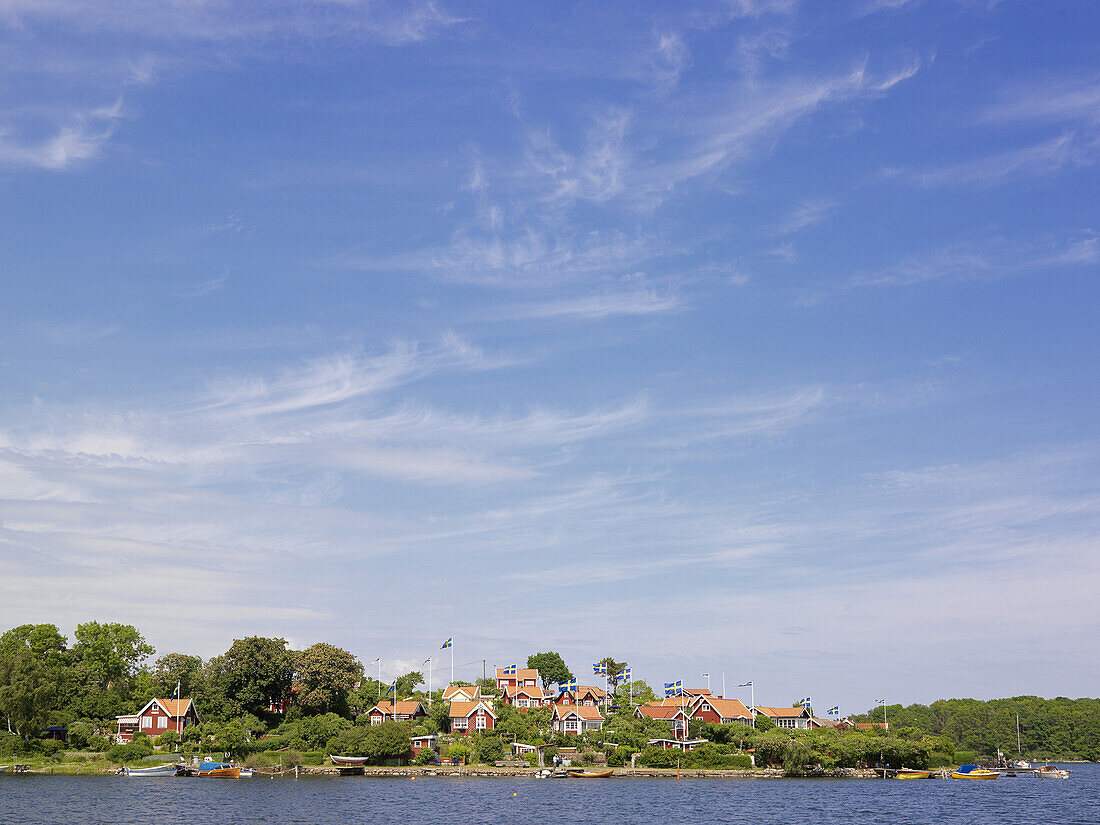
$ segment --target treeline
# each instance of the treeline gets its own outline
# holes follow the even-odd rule
[[[1061,697],[1050,700],[1033,695],[991,700],[959,699],[938,700],[929,705],[892,705],[852,718],[857,721],[882,721],[885,714],[892,732],[912,731],[949,740],[956,748],[994,756],[998,750],[1010,757],[1017,753],[1017,714],[1019,719],[1020,746],[1024,755],[1042,759],[1050,758],[1100,760],[1100,699],[1090,698],[1072,699]]]

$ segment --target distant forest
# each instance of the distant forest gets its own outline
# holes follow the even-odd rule
[[[930,705],[888,705],[885,712],[892,732],[901,735],[904,728],[912,728],[926,735],[947,737],[958,749],[993,755],[999,750],[1010,758],[1017,753],[1017,713],[1019,717],[1019,737],[1023,753],[1044,757],[1075,758],[1100,761],[1100,699],[1092,698],[1071,699],[1062,697],[1049,700],[1032,695],[992,700],[960,699],[937,700]],[[883,707],[877,707],[872,713],[850,717],[856,721],[883,721]]]

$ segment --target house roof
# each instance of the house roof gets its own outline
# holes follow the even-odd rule
[[[709,705],[723,718],[741,718],[752,719],[751,711],[738,699],[727,699],[711,696],[702,696],[695,699],[695,707],[697,708],[705,703]]]
[[[497,715],[490,705],[483,701],[466,702],[464,701],[451,701],[449,709],[449,718],[458,718],[469,717],[479,708],[483,709],[496,720]]]
[[[756,706],[756,711],[772,718],[799,718],[804,717],[809,718],[809,710],[804,707],[776,707]]]
[[[504,696],[514,696],[522,694],[535,699],[544,699],[549,697],[550,693],[546,691],[540,686],[515,686],[509,685],[504,688]]]
[[[582,697],[587,694],[592,694],[594,698],[603,699],[607,694],[603,689],[596,686],[586,685],[578,685],[577,691],[563,691],[559,690],[559,696],[568,695],[575,698]]]
[[[396,703],[396,715],[412,716],[419,711],[423,713],[423,705],[419,700],[411,699],[406,700],[398,700]],[[391,715],[395,713],[393,700],[379,702],[368,711],[369,714],[374,714],[376,710],[381,712],[385,715]]]
[[[539,680],[539,671],[535,668],[517,668],[517,673],[513,676],[504,674],[505,668],[496,668],[496,677],[498,680],[505,679],[512,680],[510,679],[527,680],[532,679]]]
[[[886,729],[887,727],[886,723],[872,722],[848,722],[856,728],[862,729],[881,728]]]
[[[559,719],[570,715],[574,715],[585,721],[602,721],[604,718],[596,706],[579,705],[571,704],[568,705],[560,704],[555,706],[554,717]]]
[[[683,688],[684,693],[690,696],[708,696],[712,695],[710,690],[705,688]]]
[[[678,716],[685,715],[684,709],[679,706],[666,706],[662,704],[646,704],[638,706],[635,714],[649,718],[659,720],[670,720]]]
[[[451,700],[455,695],[464,695],[475,700],[480,698],[480,686],[460,685],[450,685],[443,690],[443,700]]]

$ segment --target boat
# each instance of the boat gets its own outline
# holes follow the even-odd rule
[[[614,770],[595,771],[575,770],[569,770],[568,773],[571,778],[606,778],[614,775]]]
[[[360,766],[365,765],[369,758],[365,756],[346,756],[330,755],[329,757],[333,764],[343,766]]]
[[[241,774],[241,767],[230,763],[208,762],[202,762],[199,766],[196,774],[200,777],[239,778]]]
[[[239,775],[240,778],[252,778],[254,774],[253,770],[246,768],[242,768]]]
[[[123,775],[136,778],[143,777],[174,776],[178,775],[180,766],[173,764],[162,765],[145,768],[137,768],[123,767]]]
[[[1037,772],[1039,777],[1043,779],[1068,779],[1070,772],[1069,770],[1061,769],[1051,765],[1044,765],[1039,768]]]
[[[975,765],[968,764],[962,765],[950,775],[954,779],[969,779],[973,780],[986,779],[996,779],[1000,775],[998,771],[985,770]]]
[[[933,771],[929,770],[907,769],[903,768],[896,771],[895,778],[900,779],[926,779],[930,777]]]

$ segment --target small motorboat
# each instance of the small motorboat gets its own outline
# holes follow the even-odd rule
[[[926,779],[930,777],[933,771],[929,770],[907,769],[903,768],[896,771],[895,778],[900,779]]]
[[[208,762],[203,762],[198,766],[197,775],[201,777],[232,778],[239,778],[241,774],[242,768],[238,765],[234,765],[230,763]]]
[[[606,778],[614,775],[614,770],[595,771],[575,770],[569,770],[568,773],[571,778]]]
[[[348,756],[330,755],[329,757],[334,765],[347,766],[360,766],[365,765],[369,758],[365,756]]]
[[[1070,772],[1069,770],[1061,769],[1051,765],[1045,765],[1038,768],[1038,777],[1045,779],[1068,779]]]
[[[174,776],[178,775],[180,766],[173,764],[162,765],[145,768],[136,768],[124,767],[122,770],[122,775],[136,778],[145,777]]]
[[[954,771],[950,776],[954,779],[969,779],[973,780],[986,779],[997,779],[1000,775],[998,771],[994,771],[983,769],[975,765],[968,764],[960,766],[958,770]]]
[[[253,770],[248,768],[242,768],[239,775],[240,778],[252,778],[254,774]]]

